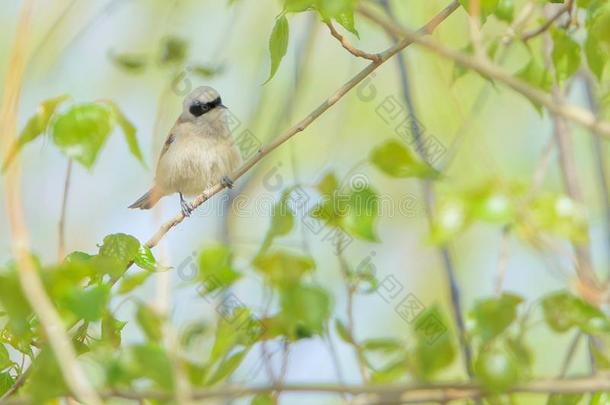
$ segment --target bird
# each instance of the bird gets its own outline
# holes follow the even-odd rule
[[[233,139],[228,123],[229,113],[218,92],[210,86],[199,86],[185,97],[183,104],[183,111],[170,131],[158,159],[153,187],[127,208],[134,209],[151,209],[161,198],[175,193],[179,193],[181,210],[184,216],[190,216],[194,208],[183,197],[198,195],[208,188],[219,183],[228,188],[232,188],[233,184],[230,175],[241,165],[241,155]]]

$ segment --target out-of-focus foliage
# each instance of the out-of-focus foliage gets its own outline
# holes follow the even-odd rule
[[[481,227],[508,234],[545,255],[544,242],[551,240],[582,246],[590,242],[590,211],[571,194],[491,173],[460,183],[444,172],[445,165],[431,165],[416,146],[393,138],[368,144],[364,156],[353,156],[354,165],[383,180],[373,185],[350,172],[342,178],[335,169],[327,170],[320,179],[284,185],[275,191],[270,218],[251,255],[245,255],[229,242],[207,243],[191,258],[192,277],[185,277],[183,270],[161,267],[150,248],[135,237],[122,233],[108,234],[97,247],[86,252],[74,251],[58,263],[45,264],[32,253],[37,273],[63,321],[75,349],[99,389],[107,392],[151,390],[173,396],[185,379],[194,388],[205,388],[226,383],[237,375],[251,355],[270,342],[287,347],[311,340],[336,341],[353,349],[361,374],[372,384],[410,382],[433,383],[455,373],[465,359],[465,343],[472,353],[467,368],[493,404],[516,402],[509,389],[532,378],[537,363],[536,346],[528,339],[533,328],[544,328],[552,338],[572,331],[590,339],[588,350],[598,369],[610,369],[610,319],[605,306],[565,288],[531,302],[519,294],[504,292],[479,298],[465,311],[465,322],[439,303],[425,307],[408,294],[395,311],[408,322],[394,335],[360,338],[351,311],[355,300],[383,294],[389,288],[373,263],[358,263],[344,248],[353,241],[363,249],[390,242],[380,229],[383,187],[390,183],[422,181],[427,187],[440,185],[436,199],[425,197],[430,229],[418,249],[446,249]],[[513,43],[520,43],[522,54],[512,66],[514,77],[547,94],[571,86],[581,72],[592,72],[594,89],[600,93],[600,116],[610,117],[610,92],[607,83],[610,54],[610,4],[601,0],[578,0],[568,22],[560,19],[539,35],[523,39],[524,32],[511,32],[524,2],[509,0],[482,0],[477,2],[483,41],[480,56],[502,65],[502,55]],[[28,379],[20,392],[37,404],[71,395],[40,322],[20,286],[17,264],[11,262],[0,268],[0,396],[25,374]],[[66,158],[92,169],[110,135],[120,130],[134,159],[144,162],[134,125],[113,100],[68,104],[68,95],[42,101],[36,113],[29,119],[4,160],[3,169],[8,168],[24,147],[46,133]],[[357,9],[365,0],[281,0],[279,14],[270,15],[268,46],[269,64],[268,84],[278,73],[291,45],[290,28],[296,13],[315,13],[320,23],[338,23],[352,41],[359,41]],[[182,279],[179,288],[197,293],[196,299],[217,304],[215,322],[199,317],[177,332],[168,326],[172,317],[134,296],[156,272],[175,270]],[[223,67],[191,62],[191,40],[164,35],[156,52],[108,52],[114,66],[136,75],[153,68],[168,73],[173,81],[181,78],[186,68],[204,79],[219,75]],[[312,249],[282,245],[285,240],[297,237],[303,227],[332,241],[336,263],[321,258]],[[548,404],[575,404],[586,396],[592,405],[608,402],[608,393],[549,395]],[[266,299],[265,303],[247,303],[235,294],[250,278],[260,282]],[[345,287],[345,297],[316,277],[322,272],[330,272],[337,267]],[[262,393],[251,398],[251,405],[277,404],[277,393]],[[548,2],[536,1],[533,9],[537,18],[526,27],[535,30],[547,18],[538,9]],[[453,86],[473,73],[457,65],[452,71]],[[125,301],[134,305],[128,320],[116,313]],[[460,0],[462,18],[473,11],[473,0]],[[475,57],[476,43],[460,43],[462,53]],[[136,329],[136,338],[124,339],[125,329]],[[503,85],[492,77],[484,77],[496,90]],[[305,192],[309,206],[299,205]],[[544,116],[542,104],[532,106]],[[344,314],[344,298],[348,303],[348,314]]]

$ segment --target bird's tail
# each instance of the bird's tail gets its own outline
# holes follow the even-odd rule
[[[159,192],[161,191],[155,187],[154,187],[146,193],[127,208],[134,209],[138,208],[141,209],[150,209],[163,197],[163,193]]]

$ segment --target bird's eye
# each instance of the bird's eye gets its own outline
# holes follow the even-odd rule
[[[204,114],[208,111],[209,111],[209,107],[207,105],[199,103],[195,103],[190,106],[189,111],[190,113],[196,117],[198,117]]]

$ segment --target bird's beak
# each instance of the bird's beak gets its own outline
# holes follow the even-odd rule
[[[228,109],[228,107],[223,104],[220,104],[219,107],[226,109]]]

